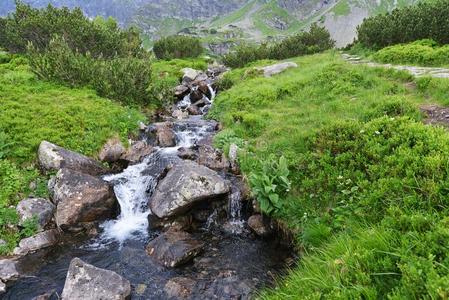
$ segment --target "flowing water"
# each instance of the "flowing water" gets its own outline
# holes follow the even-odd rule
[[[246,297],[251,290],[262,287],[273,280],[273,275],[281,270],[290,252],[281,248],[275,243],[258,239],[245,230],[244,214],[240,191],[234,184],[229,199],[227,224],[231,224],[232,231],[224,229],[217,210],[213,211],[203,226],[192,233],[194,237],[205,242],[205,249],[193,262],[177,269],[166,269],[155,262],[145,252],[145,245],[161,232],[149,228],[148,216],[152,213],[148,207],[148,201],[156,186],[159,178],[168,164],[176,163],[179,159],[176,154],[180,147],[192,147],[215,132],[216,122],[204,120],[201,116],[195,116],[188,119],[175,122],[174,127],[178,144],[174,147],[157,149],[140,163],[129,167],[121,173],[104,177],[104,179],[112,184],[120,206],[120,213],[117,219],[104,222],[100,227],[102,231],[98,237],[87,241],[74,242],[56,247],[44,256],[31,259],[27,264],[30,276],[21,279],[4,295],[2,299],[27,300],[52,290],[61,295],[70,261],[76,257],[96,266],[117,272],[132,283],[132,299],[166,299],[164,287],[168,280],[174,277],[184,276],[195,280],[196,284],[190,299],[229,299],[234,292],[235,300],[240,296]],[[186,105],[186,100],[181,102],[180,106]]]

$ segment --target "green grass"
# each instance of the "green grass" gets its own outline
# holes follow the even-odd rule
[[[292,59],[300,66],[272,78],[265,78],[251,71],[252,67],[234,70],[227,76],[228,88],[217,97],[210,116],[223,122],[225,130],[216,137],[216,144],[226,149],[231,142],[246,145],[240,156],[241,167],[246,176],[258,171],[272,155],[286,157],[289,163],[291,192],[280,200],[281,208],[273,215],[287,224],[296,233],[296,245],[303,255],[299,264],[286,278],[280,279],[275,289],[263,291],[259,297],[263,299],[415,299],[423,298],[444,299],[449,295],[448,219],[449,205],[447,194],[449,183],[449,135],[445,129],[423,125],[419,106],[428,103],[448,105],[449,101],[443,95],[449,91],[449,80],[424,78],[416,80],[404,72],[347,64],[334,52]]]
[[[26,60],[20,57],[16,57],[8,63],[0,64],[0,184],[2,188],[0,195],[0,238],[8,242],[7,246],[0,248],[0,254],[5,254],[12,250],[18,241],[28,230],[16,228],[17,220],[14,208],[18,201],[29,195],[46,197],[46,178],[40,175],[36,161],[37,148],[42,140],[47,140],[69,149],[94,157],[107,139],[114,136],[119,136],[124,142],[137,128],[138,122],[146,118],[137,110],[123,107],[112,101],[96,96],[94,91],[87,89],[72,89],[49,83],[38,81],[29,70]],[[30,188],[30,182],[35,182],[35,188]]]
[[[297,33],[301,29],[304,24],[298,21],[295,17],[291,15],[284,9],[278,6],[277,1],[270,1],[264,5],[257,11],[253,17],[254,24],[256,28],[260,30],[265,36],[274,36],[278,34],[288,34]],[[268,20],[275,18],[275,17],[280,19],[286,23],[288,27],[286,30],[280,30],[276,28],[270,26],[265,22]]]

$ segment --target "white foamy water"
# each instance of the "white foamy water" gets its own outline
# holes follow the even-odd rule
[[[114,192],[119,203],[121,212],[117,219],[108,221],[102,224],[104,231],[101,237],[104,240],[115,240],[122,243],[127,239],[134,237],[148,237],[148,216],[151,212],[148,206],[149,197],[156,187],[158,174],[158,168],[157,164],[160,164],[160,153],[157,151],[146,158],[142,163],[135,165],[129,167],[119,174],[107,176],[103,178],[114,185]],[[148,172],[153,169],[155,172]]]

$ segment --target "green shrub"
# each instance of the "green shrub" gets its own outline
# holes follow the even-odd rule
[[[10,205],[14,205],[17,199],[15,198],[21,189],[24,181],[22,172],[17,168],[17,166],[8,160],[4,159],[0,159],[0,187],[1,185],[0,194],[0,207],[6,207]]]
[[[72,50],[63,38],[57,37],[50,41],[47,51],[39,51],[31,44],[28,49],[30,65],[32,70],[39,78],[64,84],[73,87],[89,86],[96,90],[100,96],[117,100],[127,105],[131,104],[146,105],[150,102],[150,96],[147,90],[150,84],[151,76],[151,62],[147,59],[130,57],[118,57],[110,59],[95,59],[88,55],[84,55],[79,52]]]
[[[234,68],[246,66],[249,63],[257,60],[268,59],[285,59],[298,56],[316,53],[332,48],[335,43],[331,38],[329,32],[324,27],[320,27],[314,22],[308,32],[302,32],[276,43],[270,45],[264,44],[258,46],[245,44],[237,46],[233,51],[223,57],[223,62],[227,65]]]
[[[157,58],[166,60],[178,58],[195,58],[201,55],[204,51],[200,40],[197,38],[186,36],[178,35],[163,38],[159,40],[154,43],[153,50]]]
[[[250,174],[249,179],[254,197],[258,200],[261,210],[266,214],[270,215],[278,211],[282,206],[282,202],[287,193],[290,191],[291,184],[288,178],[290,172],[289,171],[287,161],[282,155],[277,161],[274,157],[270,157],[267,161],[263,162],[261,171],[252,173]]]
[[[358,39],[364,46],[375,49],[379,49],[391,45],[410,42],[423,39],[432,39],[441,44],[449,44],[449,37],[446,32],[449,26],[449,20],[447,17],[449,13],[449,6],[447,0],[436,0],[434,1],[420,1],[415,5],[396,9],[388,13],[367,18],[363,22],[357,29],[358,33]]]
[[[373,55],[373,58],[377,61],[385,63],[404,64],[409,64],[427,66],[441,66],[449,64],[449,46],[437,47],[432,40],[422,40],[410,44],[396,45],[384,48],[380,50]]]
[[[84,54],[90,53],[92,57],[112,58],[118,56],[140,56],[143,52],[141,40],[138,32],[133,28],[122,30],[114,19],[110,18],[105,20],[100,17],[91,20],[78,8],[71,10],[67,8],[57,8],[51,5],[43,9],[35,9],[21,1],[16,1],[16,11],[0,21],[0,46],[13,53],[26,53],[28,43],[32,43],[35,48],[40,51],[47,49],[52,39],[55,35],[63,36],[70,48]]]

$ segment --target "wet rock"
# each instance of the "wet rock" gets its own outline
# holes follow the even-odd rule
[[[107,173],[107,170],[101,166],[99,162],[80,154],[72,151],[70,151],[46,141],[42,141],[39,147],[38,153],[38,157],[40,165],[44,170],[49,171],[57,171],[63,168],[71,169],[77,171],[85,173],[94,176],[103,174]]]
[[[146,156],[150,155],[153,152],[154,148],[143,141],[138,141],[134,143],[133,143],[129,149],[122,155],[121,160],[125,161],[129,164],[136,164],[141,162]]]
[[[199,107],[195,105],[191,105],[187,108],[187,112],[191,115],[201,115],[202,113]]]
[[[193,288],[194,289],[195,285],[195,281],[189,278],[185,277],[177,277],[170,279],[165,286],[164,290],[169,298],[184,299],[188,298],[192,293]]]
[[[18,214],[20,219],[20,224],[23,224],[26,220],[33,219],[35,216],[37,219],[39,230],[43,230],[47,224],[51,221],[55,207],[51,202],[45,199],[39,198],[28,198],[20,201],[16,208]]]
[[[271,232],[269,226],[265,223],[262,215],[258,214],[259,215],[254,215],[249,218],[248,221],[248,226],[259,236],[264,237],[270,234]]]
[[[246,299],[251,299],[251,293],[254,288],[252,284],[247,280],[242,280],[237,276],[230,276],[232,277],[219,278],[215,279],[209,287],[204,293],[206,299],[210,298],[221,299],[239,299],[243,300]]]
[[[37,251],[57,244],[59,240],[60,235],[59,230],[55,229],[45,231],[37,234],[31,237],[27,238],[21,240],[18,247],[14,249],[14,255],[25,255],[31,252]]]
[[[92,300],[104,300],[109,299],[120,300],[129,299],[131,292],[131,287],[130,282],[119,275],[115,272],[99,268],[84,262],[78,258],[74,258],[70,264],[62,295],[62,300],[83,300],[87,299]]]
[[[190,92],[190,88],[188,86],[184,85],[180,85],[175,88],[175,92],[174,93],[177,98],[181,99]]]
[[[156,144],[162,147],[172,147],[176,145],[176,136],[173,130],[173,124],[170,122],[163,122],[161,123],[156,123],[152,124],[150,128],[150,132],[154,134],[156,139]]]
[[[180,109],[177,109],[173,111],[172,115],[175,119],[180,120],[182,120],[188,118],[189,113]]]
[[[161,264],[167,267],[175,267],[187,263],[197,255],[202,249],[204,245],[200,242],[196,240],[188,233],[180,231],[169,230],[150,242],[146,248],[147,253]]]
[[[203,98],[200,100],[199,100],[192,105],[194,105],[198,107],[204,107],[206,105],[210,104],[209,100],[208,102],[207,99]]]
[[[178,163],[168,172],[166,176],[158,185],[150,202],[151,211],[160,218],[170,217],[182,214],[190,209],[195,203],[213,199],[226,194],[230,191],[230,186],[229,182],[221,178],[216,172],[191,161],[185,160]]]
[[[109,140],[108,140],[101,150],[99,155],[99,159],[104,162],[113,163],[118,161],[122,155],[123,154],[124,154],[126,150],[124,146],[122,144],[119,138],[113,138]]]
[[[203,94],[209,99],[212,97],[211,92],[208,85],[205,81],[202,81],[198,83],[198,90]]]
[[[282,62],[284,63],[280,63],[264,67],[257,69],[263,71],[265,77],[270,77],[277,74],[281,73],[287,69],[291,68],[295,68],[299,66],[295,63],[291,62]]]
[[[15,261],[8,259],[2,259],[4,260],[0,260],[0,282],[7,284],[11,282],[18,280],[20,275],[17,268],[17,264]]]
[[[102,220],[111,217],[114,211],[116,200],[111,187],[104,181],[95,177],[68,169],[62,169],[57,173],[54,191],[54,200],[57,204],[56,215],[56,222],[59,228],[65,231],[77,231],[81,229],[82,223]]]
[[[6,284],[1,281],[0,282],[0,295],[6,292]]]
[[[180,71],[183,73],[182,82],[184,83],[188,83],[194,81],[196,78],[200,73],[200,72],[191,68],[185,68]]]
[[[204,96],[202,92],[198,89],[194,90],[192,90],[190,94],[190,98],[192,102],[195,102],[200,100],[203,99]]]
[[[56,290],[52,290],[50,291],[35,297],[31,300],[46,300],[55,299],[59,299],[58,295],[57,294]]]
[[[183,158],[181,159],[194,160],[196,157],[196,152],[189,148],[182,147],[180,148],[179,148],[177,153],[178,157]]]
[[[228,161],[221,151],[214,149],[212,146],[208,145],[201,145],[199,148],[199,152],[198,163],[207,167],[214,170],[221,170],[226,169],[230,166]]]

